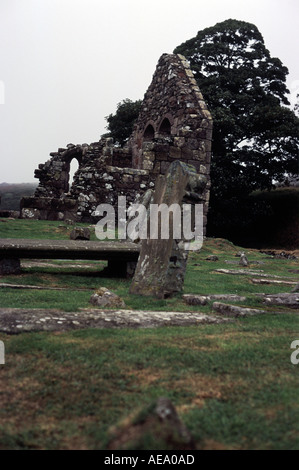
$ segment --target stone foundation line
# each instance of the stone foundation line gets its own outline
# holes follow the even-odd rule
[[[77,329],[96,328],[153,328],[165,326],[195,326],[203,324],[218,324],[233,321],[230,319],[218,317],[217,315],[207,315],[195,312],[180,312],[140,311],[119,309],[115,310],[91,309],[83,309],[78,312],[64,312],[53,309],[31,309],[9,308],[0,308],[0,331],[4,333],[13,334],[35,331],[65,331]]]

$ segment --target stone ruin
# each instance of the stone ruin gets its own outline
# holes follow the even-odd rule
[[[200,197],[204,206],[204,234],[208,209],[210,181],[209,177],[210,169],[212,129],[212,119],[186,59],[183,55],[164,54],[160,57],[151,83],[144,97],[132,134],[124,148],[114,144],[112,138],[101,138],[98,142],[79,145],[69,144],[64,148],[59,148],[57,152],[50,153],[50,159],[35,171],[35,177],[40,180],[34,196],[21,199],[21,218],[32,218],[48,220],[72,220],[78,222],[96,223],[98,219],[96,215],[96,209],[99,204],[108,203],[116,207],[119,196],[126,196],[128,204],[132,203],[148,189],[154,189],[158,175],[165,175],[171,163],[177,160],[193,166],[199,175],[205,177],[206,184]],[[77,160],[79,166],[71,186],[69,185],[70,166],[73,159]]]

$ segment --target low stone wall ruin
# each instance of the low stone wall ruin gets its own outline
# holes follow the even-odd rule
[[[21,199],[21,217],[54,220],[63,220],[70,219],[83,222],[95,222],[95,210],[100,203],[108,203],[116,206],[118,196],[126,196],[128,205],[149,188],[153,189],[158,175],[164,175],[172,162],[178,160],[192,165],[200,175],[205,176],[207,183],[202,199],[204,206],[204,228],[208,209],[210,181],[209,177],[210,169],[212,129],[212,119],[186,59],[182,55],[163,54],[159,61],[150,86],[145,94],[139,115],[128,143],[122,148],[113,144],[112,138],[103,138],[94,143],[78,145],[70,144],[50,154],[50,159],[35,171],[35,177],[40,180],[34,196]],[[77,159],[79,166],[70,188],[69,182],[70,165],[73,159]]]

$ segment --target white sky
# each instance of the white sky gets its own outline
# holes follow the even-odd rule
[[[175,47],[196,35],[198,31],[230,18],[254,23],[262,34],[272,57],[278,57],[289,70],[287,85],[292,93],[290,98],[293,102],[299,87],[298,39],[299,23],[299,0],[84,0],[0,0],[0,183],[38,182],[34,178],[34,169],[49,158],[49,153],[70,143],[79,144],[98,141],[106,129],[105,116],[116,111],[117,103],[126,98],[134,100],[142,99],[150,83],[159,57],[164,53],[172,53]]]

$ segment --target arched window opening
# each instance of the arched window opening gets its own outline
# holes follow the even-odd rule
[[[170,136],[171,134],[171,126],[170,122],[168,118],[164,118],[159,128],[159,134],[165,136]]]
[[[154,138],[155,132],[153,127],[150,123],[146,128],[143,135],[144,139],[145,142],[152,141]]]
[[[69,178],[68,184],[69,188],[69,192],[70,191],[73,183],[75,174],[79,168],[79,163],[77,159],[75,158],[73,158],[70,163]]]

